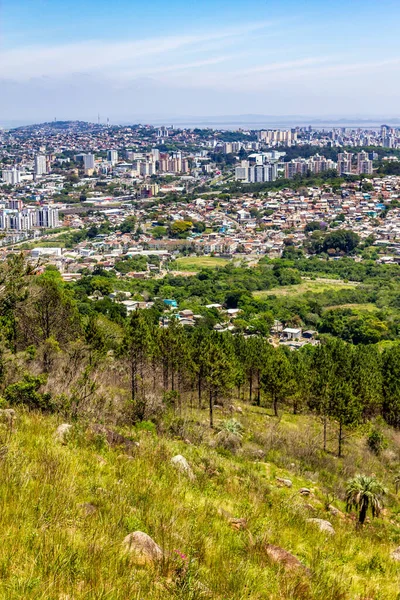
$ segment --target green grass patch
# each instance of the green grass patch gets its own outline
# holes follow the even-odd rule
[[[213,268],[222,267],[226,265],[230,260],[218,257],[206,256],[201,256],[199,257],[186,257],[178,258],[173,265],[173,270],[192,271],[198,271],[204,268]]]
[[[353,303],[347,303],[349,304],[334,305],[328,306],[323,309],[326,310],[342,309],[349,308],[355,311],[360,312],[374,312],[380,310],[377,306],[372,303],[359,303],[361,304]]]
[[[269,290],[258,291],[254,293],[254,298],[261,298],[272,295],[277,296],[298,296],[309,292],[316,293],[314,294],[330,291],[337,291],[343,289],[354,289],[358,284],[354,282],[347,282],[340,280],[327,280],[326,282],[322,280],[304,280],[302,283],[290,286],[285,286],[273,288]]]

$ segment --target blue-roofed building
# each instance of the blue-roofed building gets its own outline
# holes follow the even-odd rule
[[[178,306],[178,304],[176,300],[170,299],[165,299],[164,298],[163,303],[172,308],[177,308]]]

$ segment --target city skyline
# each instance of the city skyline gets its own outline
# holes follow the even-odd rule
[[[351,6],[341,0],[331,7],[312,0],[305,7],[291,0],[285,0],[279,4],[256,0],[246,12],[240,2],[204,2],[199,6],[176,0],[166,6],[158,1],[149,6],[135,6],[124,0],[111,12],[108,3],[88,1],[76,14],[76,7],[71,1],[21,0],[16,8],[9,0],[3,0],[1,11],[1,36],[0,57],[2,64],[0,110],[0,120],[27,122],[57,119],[95,120],[98,113],[116,123],[143,118],[154,120],[166,118],[248,115],[303,115],[307,117],[396,115],[400,88],[400,50],[395,29],[400,7],[393,0],[352,2]]]

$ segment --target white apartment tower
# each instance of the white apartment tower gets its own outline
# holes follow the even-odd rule
[[[85,171],[96,168],[95,167],[95,158],[93,154],[87,154],[83,156],[84,167]]]
[[[15,167],[14,167],[10,169],[3,169],[2,172],[2,181],[7,184],[13,185],[17,185],[21,182],[21,178],[20,171]]]
[[[36,177],[39,177],[47,173],[46,155],[39,154],[35,156],[34,165],[34,173]]]
[[[107,159],[111,164],[113,167],[118,161],[118,151],[116,150],[108,150],[107,153]]]

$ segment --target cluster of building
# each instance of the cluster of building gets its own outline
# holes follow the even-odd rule
[[[0,230],[23,231],[30,231],[36,228],[52,229],[60,226],[59,215],[59,210],[57,206],[53,205],[29,206],[24,206],[22,200],[11,200],[7,202],[0,203]]]

